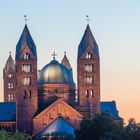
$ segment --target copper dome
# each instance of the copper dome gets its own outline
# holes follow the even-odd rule
[[[75,83],[73,81],[72,71],[68,69],[63,65],[58,62],[59,61],[54,60],[53,59],[50,63],[43,67],[39,74],[38,84],[71,84]]]

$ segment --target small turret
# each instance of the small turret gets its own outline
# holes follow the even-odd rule
[[[67,69],[72,70],[72,68],[66,55],[66,52],[64,52],[64,56],[61,62],[61,64],[65,66]]]
[[[7,72],[11,71],[15,71],[15,64],[13,59],[11,55],[11,51],[9,54],[9,56],[6,63],[4,68],[3,71],[3,77],[6,77],[4,76],[8,73]]]
[[[15,68],[15,64],[13,59],[11,55],[11,51],[7,60],[7,61],[3,70],[3,74],[4,86],[4,101],[7,102],[14,102],[16,99],[15,83],[16,81],[15,71],[16,73]]]

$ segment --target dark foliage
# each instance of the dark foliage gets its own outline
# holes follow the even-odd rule
[[[102,114],[98,114],[93,118],[95,119],[89,120],[84,120],[81,122],[80,129],[75,131],[76,139],[77,140],[140,140],[140,124],[135,121],[134,119],[130,119],[128,125],[125,126],[123,121],[124,120],[120,118],[120,120],[116,120],[111,116],[105,113],[100,113]]]
[[[9,133],[4,130],[0,130],[0,140],[31,140],[32,139],[31,136],[27,135],[29,134],[21,133],[17,131],[14,133]]]

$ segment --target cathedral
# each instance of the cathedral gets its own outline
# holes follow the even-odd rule
[[[113,116],[115,119],[119,119],[118,111],[117,110],[115,101],[111,101],[103,102],[100,101],[100,61],[99,50],[98,45],[94,37],[88,23],[87,26],[80,42],[78,46],[77,59],[77,85],[73,78],[73,69],[65,52],[64,56],[61,62],[57,62],[55,51],[53,54],[53,59],[40,70],[37,69],[38,58],[37,55],[36,46],[28,28],[26,23],[23,31],[16,46],[15,60],[11,57],[11,52],[3,70],[4,101],[0,103],[0,129],[4,129],[10,132],[18,130],[38,137],[42,137],[55,132],[63,132],[74,135],[74,130],[79,128],[80,123],[82,119],[92,119],[96,113],[106,112]]]

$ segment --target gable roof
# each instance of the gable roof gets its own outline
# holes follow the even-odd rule
[[[51,123],[40,132],[35,136],[44,136],[48,134],[50,134],[54,132],[63,132],[69,134],[74,135],[74,132],[75,128],[69,123],[61,117],[60,116],[58,117]]]
[[[78,49],[78,58],[79,60],[84,53],[88,47],[91,47],[93,51],[93,58],[95,54],[97,59],[98,58],[99,60],[99,53],[98,46],[93,35],[89,26],[89,24],[88,24],[85,31],[80,43]]]
[[[32,38],[28,29],[27,25],[25,23],[25,26],[20,38],[16,46],[16,60],[18,60],[20,56],[24,49],[28,46],[28,47],[32,53],[35,58],[37,58],[36,47],[36,46]]]
[[[74,108],[68,104],[60,98],[58,99],[46,108],[41,112],[38,113],[40,114],[35,114],[37,115],[33,117],[35,118],[40,115],[42,114],[40,113],[43,113],[47,111],[52,108],[52,107],[57,105],[57,104],[61,102],[63,105],[64,106],[69,108],[75,112],[79,117],[83,118],[83,115],[81,114]],[[38,112],[38,111],[37,110],[37,112]]]
[[[117,111],[116,102],[115,101],[111,101],[109,102],[100,102],[100,111],[103,112],[107,113],[111,115],[116,119],[118,120],[119,118],[118,109]]]
[[[0,122],[9,121],[16,121],[16,103],[14,102],[0,102]]]

